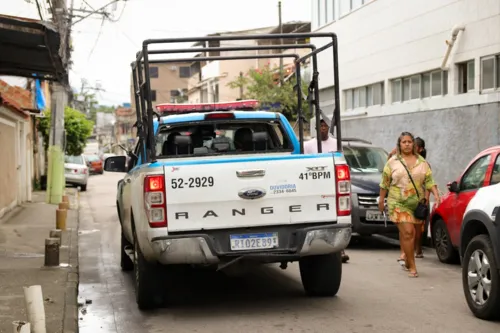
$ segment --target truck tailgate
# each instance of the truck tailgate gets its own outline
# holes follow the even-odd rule
[[[268,156],[221,159],[198,159],[193,163],[173,163],[164,167],[166,187],[168,232],[236,228],[268,225],[327,222],[336,220],[335,173],[333,156],[286,155]]]

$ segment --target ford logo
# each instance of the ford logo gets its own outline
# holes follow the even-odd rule
[[[244,189],[239,191],[238,193],[239,197],[243,199],[247,199],[252,200],[261,198],[265,196],[266,195],[266,191],[264,189],[258,188],[253,188],[249,189]]]

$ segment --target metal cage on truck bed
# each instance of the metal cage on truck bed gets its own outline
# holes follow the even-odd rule
[[[320,116],[324,114],[319,105],[319,98],[317,54],[331,47],[332,48],[335,101],[334,111],[330,126],[331,133],[336,132],[337,150],[342,150],[339,98],[338,49],[337,35],[333,33],[291,33],[289,34],[265,34],[226,36],[210,36],[182,38],[150,39],[143,41],[142,51],[137,52],[135,61],[131,63],[133,78],[134,96],[137,120],[136,124],[139,141],[145,144],[146,150],[140,149],[141,159],[146,162],[155,162],[157,156],[155,151],[153,121],[155,115],[159,116],[153,108],[151,91],[149,64],[156,63],[200,62],[214,60],[270,59],[275,58],[293,58],[295,67],[298,114],[300,153],[304,154],[304,116],[302,110],[301,65],[311,57],[313,74],[308,89],[307,103],[312,112],[314,108],[316,130],[319,131],[320,123]],[[149,45],[158,44],[187,43],[256,40],[268,40],[275,39],[292,40],[303,39],[310,40],[310,38],[326,38],[332,40],[319,48],[312,44],[288,44],[251,46],[184,48],[178,49],[148,50]],[[219,56],[212,56],[185,58],[173,58],[157,60],[150,59],[149,55],[168,54],[175,54],[220,51],[234,51],[289,50],[291,49],[310,49],[311,52],[302,57],[296,54],[274,54]],[[321,138],[316,134],[318,151],[322,153]]]

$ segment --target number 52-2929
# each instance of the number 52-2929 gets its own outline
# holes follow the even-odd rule
[[[171,181],[171,187],[174,189],[192,188],[209,187],[213,187],[214,185],[214,178],[210,176],[211,177],[192,177],[184,179],[185,178],[172,178]]]

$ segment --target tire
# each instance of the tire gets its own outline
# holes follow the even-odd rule
[[[432,229],[433,237],[436,253],[440,261],[444,263],[456,263],[459,257],[458,252],[452,245],[450,236],[448,231],[446,225],[442,219],[438,219]]]
[[[79,186],[81,187],[81,191],[84,192],[88,191],[87,190],[87,184]]]
[[[125,251],[125,247],[132,247],[132,244],[127,240],[122,231],[121,234],[121,260],[120,264],[123,271],[130,271],[134,269],[134,263]]]
[[[161,278],[161,271],[159,265],[150,263],[146,261],[138,245],[136,234],[134,229],[134,280],[136,297],[136,301],[140,310],[147,310],[155,308],[162,305],[163,301],[163,296]]]
[[[488,235],[483,234],[475,237],[468,244],[464,254],[462,269],[462,281],[465,297],[468,305],[472,313],[478,318],[486,320],[491,320],[500,319],[500,273],[495,260],[494,253],[491,241]],[[483,271],[486,275],[480,278],[478,287],[483,285],[482,283],[485,279],[490,281],[491,288],[489,296],[483,304],[478,304],[473,297],[468,281],[469,271],[477,271],[477,265],[475,265],[475,260],[471,260],[477,254],[482,263],[485,257],[489,264],[489,270]],[[474,288],[476,293],[478,291]]]
[[[331,297],[336,295],[340,287],[342,274],[342,264],[341,253],[334,253],[325,255],[311,256],[304,257],[299,260],[300,273],[304,290],[308,296]]]

